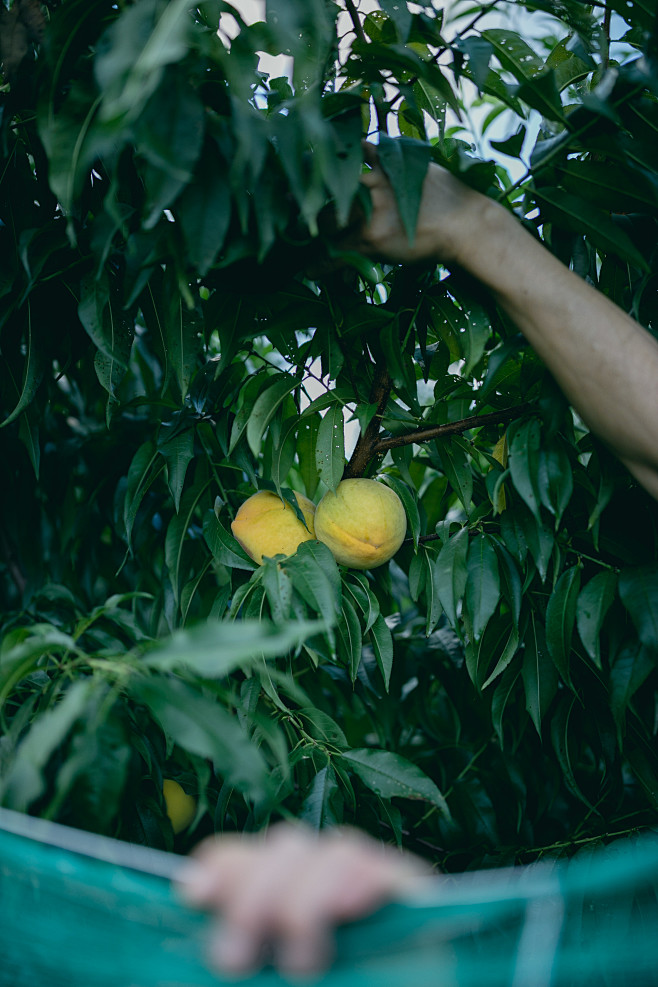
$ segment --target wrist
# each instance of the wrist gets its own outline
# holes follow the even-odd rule
[[[522,232],[517,220],[502,206],[496,200],[467,188],[463,207],[458,218],[459,229],[454,238],[453,256],[451,262],[475,277],[485,286],[495,291],[501,286],[507,266],[506,259],[510,243],[518,232]]]

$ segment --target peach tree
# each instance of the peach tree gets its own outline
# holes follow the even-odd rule
[[[0,7],[0,446],[4,474],[0,490],[0,805],[134,840],[183,851],[206,832],[260,827],[293,816],[319,827],[348,821],[454,869],[537,858],[656,824],[657,809],[658,512],[655,505],[580,421],[514,325],[462,271],[378,264],[342,249],[337,232],[367,213],[361,140],[376,142],[407,230],[414,229],[424,175],[432,160],[505,205],[551,252],[655,333],[657,316],[658,75],[655,1],[434,3],[268,0],[252,23],[238,2],[171,0],[11,0]],[[407,536],[392,561],[368,571],[338,565],[326,544],[309,539],[293,554],[253,562],[230,532],[239,505],[260,489],[292,503],[294,490],[315,501],[348,477],[377,477],[399,496],[407,516]],[[162,779],[174,778],[198,801],[197,817],[175,840],[163,803]]]

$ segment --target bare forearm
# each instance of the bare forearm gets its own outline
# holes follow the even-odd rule
[[[363,178],[372,195],[373,213],[354,245],[363,252],[399,263],[413,263],[431,259],[466,270],[487,287],[549,367],[567,397],[591,429],[606,442],[650,493],[658,498],[658,345],[652,336],[605,297],[566,268],[501,206],[467,187],[444,169],[432,164],[426,176],[414,243],[410,243],[402,226],[390,183],[377,163],[376,151],[371,148],[367,156],[373,169]]]
[[[567,269],[500,207],[493,205],[485,211],[478,246],[460,257],[462,265],[486,285],[548,366],[571,403],[595,434],[605,441],[649,491],[658,498],[658,345],[651,335],[594,288]]]

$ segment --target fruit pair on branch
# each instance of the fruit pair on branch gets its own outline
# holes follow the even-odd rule
[[[326,544],[339,564],[358,569],[369,569],[384,564],[399,550],[406,533],[406,515],[401,501],[395,492],[377,480],[358,477],[341,481],[335,492],[328,491],[316,506],[304,495],[295,493],[298,509],[268,490],[259,491],[242,504],[231,526],[233,534],[250,557],[260,565],[265,557],[293,554],[301,542],[316,539]]]

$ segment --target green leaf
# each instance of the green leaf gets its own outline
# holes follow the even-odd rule
[[[581,801],[590,810],[595,811],[589,799],[586,797],[576,779],[569,741],[571,718],[577,700],[576,696],[571,697],[564,695],[558,704],[555,713],[551,719],[551,741],[559,762],[567,786],[573,795]],[[577,734],[577,727],[570,730]]]
[[[147,651],[141,658],[141,665],[159,672],[178,672],[186,670],[204,678],[216,679],[225,677],[238,669],[245,670],[262,665],[263,659],[282,656],[324,628],[324,623],[308,621],[295,622],[291,621],[281,626],[276,626],[269,621],[242,620],[237,622],[209,620],[190,629],[178,630]]]
[[[155,443],[149,440],[141,445],[137,450],[132,460],[128,473],[123,515],[127,542],[130,547],[132,531],[140,505],[149,489],[164,467],[164,462],[160,457]]]
[[[609,212],[622,213],[638,212],[655,213],[658,208],[658,182],[654,173],[634,168],[623,167],[610,161],[590,161],[570,159],[560,168],[561,182],[567,191],[585,199]]]
[[[541,425],[538,419],[533,418],[521,423],[518,427],[510,426],[508,431],[509,453],[509,467],[514,486],[530,509],[538,522],[541,522],[540,514],[539,471]]]
[[[468,69],[476,86],[481,90],[489,76],[491,57],[494,50],[493,44],[483,37],[471,36],[464,38],[459,38],[456,43],[456,47],[468,57]]]
[[[322,420],[318,412],[309,416],[305,415],[299,422],[299,430],[297,434],[297,444],[296,448],[299,465],[299,471],[302,478],[307,496],[311,498],[315,495],[320,479],[315,456],[319,427]]]
[[[263,586],[268,599],[273,620],[278,624],[284,623],[292,614],[292,600],[293,590],[291,578],[280,565],[272,559],[264,558],[262,568],[262,576]]]
[[[381,0],[380,5],[381,8],[395,24],[398,37],[401,42],[406,42],[408,37],[412,22],[412,15],[408,8],[406,0]]]
[[[502,596],[509,606],[514,623],[518,626],[522,600],[522,591],[521,578],[516,563],[508,550],[495,541],[494,546],[498,556],[501,587]]]
[[[319,425],[316,442],[315,453],[316,466],[319,477],[331,491],[335,491],[342,478],[345,465],[344,422],[342,405],[335,403],[326,412]]]
[[[195,312],[188,310],[181,299],[172,314],[165,324],[166,342],[169,360],[174,372],[183,400],[185,400],[194,371],[196,367],[200,348],[200,338],[201,324]]]
[[[555,544],[555,537],[551,526],[542,520],[538,521],[521,503],[514,512],[519,526],[523,533],[523,540],[530,552],[539,572],[542,583],[547,579],[548,568]],[[506,511],[503,517],[512,512]]]
[[[609,214],[578,197],[559,188],[544,186],[533,190],[532,194],[538,202],[543,218],[571,232],[589,236],[594,244],[604,252],[610,252],[624,259],[643,272],[648,272],[649,268],[646,258],[635,246],[629,236],[609,218]]]
[[[38,482],[40,475],[41,450],[38,425],[39,417],[35,412],[34,406],[29,406],[20,417],[18,433],[19,438],[26,450],[30,460],[35,476]]]
[[[510,665],[503,674],[495,690],[492,700],[491,714],[492,724],[502,748],[504,748],[504,740],[503,719],[505,711],[515,691],[517,681],[521,673],[521,669]]]
[[[656,669],[656,656],[645,646],[633,642],[623,646],[615,656],[610,669],[610,707],[618,729],[622,730],[625,714],[634,695],[646,679]]]
[[[456,338],[464,361],[464,365],[460,372],[465,377],[469,377],[481,360],[486,346],[490,339],[491,333],[491,320],[488,312],[476,296],[474,291],[468,291],[451,284],[450,289],[451,293],[459,304],[461,309],[459,316],[459,328]]]
[[[170,677],[166,679],[154,675],[131,684],[130,693],[141,703],[145,704],[161,725],[168,738],[186,752],[211,760],[218,775],[257,804],[266,800],[271,792],[272,784],[268,766],[262,753],[236,718],[216,701],[201,694],[195,688],[181,680]]]
[[[203,532],[204,538],[214,558],[217,562],[230,568],[235,568],[249,571],[253,571],[259,568],[255,562],[246,554],[238,542],[221,524],[213,509],[206,511],[203,522]]]
[[[102,117],[107,120],[125,115],[133,118],[139,113],[160,82],[165,67],[184,58],[189,53],[192,22],[189,17],[189,7],[186,0],[174,0],[164,5],[158,0],[142,0],[139,4],[123,9],[121,16],[114,22],[103,37],[94,60],[94,71],[99,87],[104,94]]]
[[[543,719],[556,693],[558,681],[556,668],[550,657],[546,643],[544,628],[535,612],[531,614],[524,641],[525,647],[522,674],[526,698],[526,708],[540,737]]]
[[[156,226],[165,208],[172,206],[182,190],[189,186],[203,145],[206,118],[204,107],[193,88],[181,73],[169,73],[163,77],[163,82],[153,94],[134,124],[134,138],[138,154],[145,160],[140,168],[146,192],[145,214],[142,223],[144,229],[149,230]]]
[[[598,573],[584,586],[579,595],[577,603],[577,627],[582,642],[586,650],[597,666],[601,669],[601,644],[600,635],[604,620],[614,598],[617,585],[617,574],[608,569]]]
[[[439,581],[437,570],[438,558],[435,558],[425,549],[420,556],[424,571],[424,586],[426,605],[426,613],[425,634],[428,638],[436,627],[442,612]]]
[[[44,771],[53,753],[65,739],[84,712],[97,684],[92,679],[79,679],[70,685],[60,702],[43,711],[35,721],[19,745],[9,771],[0,781],[0,800],[2,804],[17,811],[26,812],[35,800],[41,796],[46,786]]]
[[[418,540],[420,533],[420,517],[417,502],[408,486],[396,477],[388,473],[381,473],[381,480],[395,492],[402,501],[411,531],[415,549],[418,545]]]
[[[452,437],[445,439],[436,439],[436,446],[444,472],[454,492],[461,502],[467,512],[469,512],[473,493],[473,475],[469,466],[467,454],[457,439]]]
[[[296,415],[283,422],[278,439],[272,453],[271,478],[280,497],[282,496],[281,489],[285,483],[289,472],[293,464],[297,445],[297,436],[302,427],[299,419]]]
[[[544,70],[544,62],[518,33],[503,29],[489,29],[481,32],[481,38],[489,42],[502,66],[513,74],[517,79],[522,80],[534,78]]]
[[[553,69],[556,86],[560,92],[567,88],[575,82],[585,77],[595,68],[596,64],[589,54],[581,49],[579,53],[570,49],[571,38],[563,38],[553,49],[546,60],[546,66]]]
[[[578,596],[580,589],[580,567],[573,566],[561,574],[555,585],[548,602],[546,612],[546,641],[549,652],[563,680],[569,687],[573,688],[571,673],[571,644],[578,606]]]
[[[343,583],[343,589],[351,594],[365,618],[364,634],[368,632],[375,622],[380,614],[380,606],[377,598],[372,591],[365,575],[357,571],[351,571]]]
[[[483,690],[493,683],[509,666],[518,650],[519,642],[519,631],[517,626],[512,625],[502,651],[493,670],[481,686]]]
[[[436,785],[419,767],[399,755],[388,751],[363,748],[356,748],[341,755],[341,760],[346,763],[371,790],[381,798],[387,799],[398,797],[427,801],[438,808],[445,820],[451,817],[446,801]]]
[[[622,602],[630,614],[641,641],[647,647],[658,652],[658,564],[650,564],[636,568],[623,570],[619,577],[619,594]]]
[[[231,217],[231,197],[227,169],[223,159],[208,141],[195,173],[195,180],[186,186],[175,204],[175,214],[180,220],[184,238],[187,257],[200,276],[204,276],[213,264],[224,243]]]
[[[431,158],[430,146],[406,137],[392,138],[380,133],[378,148],[379,160],[382,168],[391,182],[407,237],[412,245],[414,240],[423,184]]]
[[[300,818],[308,825],[317,830],[336,824],[342,821],[336,809],[336,805],[340,804],[340,793],[335,771],[330,765],[326,765],[314,777],[301,809]]]
[[[528,546],[525,532],[526,526],[524,514],[520,511],[509,507],[501,515],[501,535],[505,545],[512,557],[522,565],[528,555]]]
[[[548,445],[543,446],[539,452],[538,489],[541,502],[555,517],[555,524],[557,528],[570,500],[573,490],[573,473],[569,457],[562,443],[556,441]]]
[[[339,651],[349,670],[352,682],[356,681],[362,654],[362,635],[361,628],[357,614],[345,593],[342,598],[341,609],[341,616],[337,625]]]
[[[269,378],[263,374],[258,374],[251,377],[245,382],[241,391],[241,402],[234,419],[231,431],[228,453],[231,455],[238,443],[248,424],[260,391],[268,387]]]
[[[287,374],[277,374],[259,395],[254,404],[248,419],[247,428],[247,440],[250,448],[255,457],[259,456],[262,437],[270,422],[288,394],[299,386],[299,380]]]
[[[498,563],[494,545],[490,537],[484,534],[478,534],[471,541],[468,552],[467,577],[464,594],[464,608],[470,619],[474,641],[480,639],[489,620],[497,607],[500,597],[500,581]]]
[[[190,531],[199,503],[211,481],[207,481],[200,485],[196,485],[186,492],[181,504],[180,510],[170,521],[165,539],[165,561],[173,589],[176,603],[180,602],[180,593],[183,577],[183,561],[185,549],[190,540]]]
[[[292,579],[294,587],[304,601],[323,617],[329,627],[334,626],[341,607],[341,585],[340,574],[331,551],[322,543],[315,541],[306,541],[301,544],[295,554],[285,559],[282,566]]]
[[[435,565],[439,599],[444,610],[453,628],[457,630],[459,625],[457,608],[464,594],[467,580],[467,558],[469,543],[468,529],[464,527],[447,541],[440,551]]]
[[[158,447],[160,453],[165,459],[167,466],[167,480],[177,513],[179,511],[181,496],[189,463],[194,457],[194,429],[189,429],[173,436],[160,443]]]
[[[409,590],[411,599],[417,603],[425,586],[427,572],[428,554],[424,545],[419,552],[412,557],[409,567],[408,575],[409,583]]]
[[[107,166],[111,165],[116,154],[116,135],[98,124],[96,115],[102,98],[86,77],[74,79],[62,103],[58,105],[56,114],[52,112],[52,104],[46,99],[39,102],[37,117],[39,134],[48,155],[48,180],[66,215],[70,215],[84,184],[88,179],[89,170],[95,159],[102,157]]]
[[[25,358],[25,363],[21,388],[16,406],[0,424],[0,429],[14,421],[25,411],[32,401],[42,380],[45,368],[42,351],[42,347],[33,330],[32,321],[31,306],[28,298],[27,307],[27,330],[24,336]]]
[[[5,638],[0,656],[0,709],[4,705],[5,701],[16,685],[31,673],[41,658],[49,655],[69,652],[76,653],[77,649],[74,639],[56,628],[48,624],[33,624],[27,637],[21,638],[14,646],[9,646],[10,637]]]
[[[521,100],[533,109],[538,110],[546,119],[560,123],[564,123],[565,117],[554,73],[549,71],[531,79],[522,81],[515,93],[516,97]]]
[[[394,648],[392,635],[384,617],[380,614],[374,622],[370,631],[370,636],[378,666],[383,678],[386,690],[388,693],[394,655]]]
[[[344,749],[350,746],[343,731],[333,718],[322,710],[314,707],[306,706],[295,711],[295,715],[301,717],[305,723],[309,734],[314,738],[334,747]]]
[[[119,373],[126,370],[132,342],[132,331],[123,312],[115,299],[111,299],[109,285],[105,278],[98,280],[90,275],[84,277],[80,283],[80,301],[78,307],[78,315],[85,329],[96,347],[107,359],[102,368],[97,368],[100,381],[109,393],[113,395]]]
[[[66,812],[82,820],[93,831],[110,835],[113,831],[124,793],[132,752],[125,724],[120,716],[104,715],[102,705],[105,695],[99,692],[88,706],[85,720],[74,733],[65,760],[58,770],[54,785],[55,795],[48,809],[48,814],[56,814],[60,805],[66,805]]]

